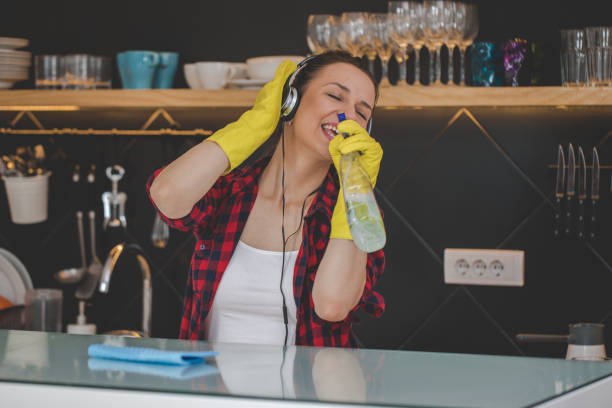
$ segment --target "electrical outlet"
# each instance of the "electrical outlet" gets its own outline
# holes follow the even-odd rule
[[[444,275],[445,283],[450,284],[500,286],[524,286],[524,251],[516,250],[467,249],[446,248],[444,252]]]

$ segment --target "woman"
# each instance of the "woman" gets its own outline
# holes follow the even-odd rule
[[[384,270],[383,251],[367,254],[358,249],[351,239],[337,169],[340,155],[359,150],[362,164],[375,184],[382,155],[382,147],[364,130],[371,116],[377,94],[376,83],[358,59],[342,52],[332,52],[316,56],[300,68],[292,79],[296,64],[286,60],[278,69],[274,79],[261,90],[252,109],[153,175],[148,184],[150,198],[164,219],[171,227],[193,231],[197,239],[187,286],[180,338],[206,339],[210,341],[323,346],[356,346],[351,330],[355,310],[362,309],[378,318],[384,310],[383,298],[371,289]],[[289,79],[302,97],[293,119],[280,122],[281,139],[271,157],[259,160],[253,165],[235,169],[270,137],[279,124],[284,89]],[[345,113],[347,120],[338,124],[339,113]],[[346,139],[336,131],[352,136]]]

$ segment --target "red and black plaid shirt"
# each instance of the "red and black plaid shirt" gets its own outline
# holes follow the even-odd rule
[[[164,221],[174,228],[193,232],[197,240],[188,277],[179,339],[204,339],[204,322],[211,308],[216,291],[239,240],[258,193],[258,178],[270,159],[263,159],[250,166],[237,169],[227,175],[221,177],[202,199],[195,204],[190,214],[180,219],[169,219],[159,212]],[[312,290],[317,270],[329,242],[331,216],[338,194],[339,185],[333,164],[304,218],[302,242],[295,264],[293,285],[297,314],[296,345],[344,347],[357,347],[350,330],[358,308],[376,317],[381,315],[385,308],[383,297],[372,289],[383,272],[385,260],[383,250],[367,255],[367,278],[361,300],[342,322],[329,322],[315,315]],[[147,184],[147,192],[153,180],[163,169],[158,169]]]

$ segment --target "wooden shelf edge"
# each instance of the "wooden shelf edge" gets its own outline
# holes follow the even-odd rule
[[[8,90],[0,91],[0,111],[29,110],[37,111],[48,110],[115,109],[169,108],[248,108],[254,103],[258,90],[207,90],[169,89],[163,90]],[[423,86],[381,88],[377,107],[384,108],[468,107],[542,107],[587,106],[612,106],[612,88],[521,87],[513,88],[508,87],[484,88],[450,86],[429,87]]]

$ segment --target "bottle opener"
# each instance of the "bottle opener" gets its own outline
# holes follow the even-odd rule
[[[104,217],[103,226],[105,230],[109,227],[113,228],[120,227],[126,228],[125,208],[125,204],[127,200],[127,193],[118,191],[118,183],[123,177],[125,173],[125,169],[117,164],[106,168],[106,175],[112,183],[112,191],[103,193],[102,197]]]

